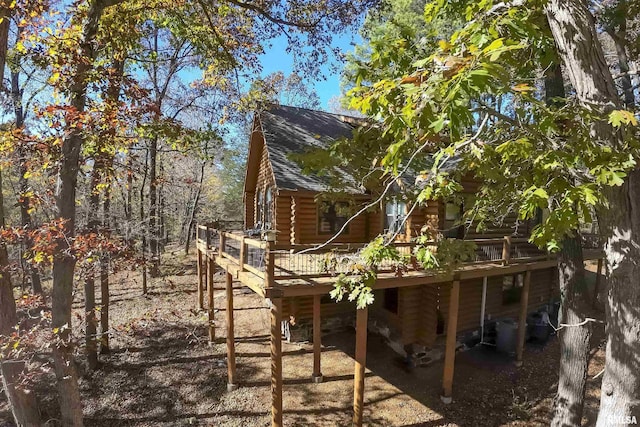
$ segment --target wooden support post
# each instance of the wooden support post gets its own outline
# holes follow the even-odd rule
[[[269,288],[273,287],[274,283],[275,265],[275,254],[272,249],[273,242],[267,241],[265,251],[265,274],[264,278],[265,282],[265,287]]]
[[[523,363],[523,356],[527,325],[526,323],[527,319],[528,301],[531,276],[531,272],[529,269],[525,274],[523,287],[522,289],[520,305],[520,310],[518,328],[518,339],[516,351],[516,366],[520,367]]]
[[[594,288],[593,303],[593,305],[592,303],[593,308],[597,308],[598,302],[598,298],[600,290],[600,286],[602,275],[603,264],[603,260],[601,257],[598,261],[595,284]]]
[[[504,236],[503,247],[502,257],[503,263],[504,265],[508,265],[510,261],[511,251],[512,242],[511,241],[511,236]]]
[[[211,248],[211,244],[210,227],[207,225],[205,225],[205,231],[206,245],[207,251]]]
[[[354,406],[353,425],[357,427],[361,427],[363,423],[364,397],[365,376],[367,341],[368,308],[357,309],[356,328],[355,370],[354,377]]]
[[[227,320],[227,356],[228,378],[227,390],[230,391],[237,389],[236,376],[235,349],[234,320],[233,286],[233,282],[232,275],[227,272],[226,277],[226,294],[227,304],[226,308]]]
[[[460,280],[457,278],[453,281],[451,290],[448,316],[447,323],[447,329],[443,379],[443,393],[440,399],[446,404],[452,403],[452,387],[454,372],[456,345],[459,302],[460,286]]]
[[[239,255],[240,259],[240,270],[244,272],[244,267],[246,255],[244,254],[246,253],[245,246],[245,236],[242,236],[240,240],[240,251]]]
[[[225,252],[225,247],[226,239],[225,232],[221,231],[219,237],[219,249],[218,254],[220,255],[221,253]]]
[[[314,383],[321,383],[323,380],[323,376],[321,372],[321,295],[314,295],[313,300],[313,347],[314,361],[312,379]]]
[[[271,384],[272,406],[272,427],[281,427],[283,424],[283,413],[282,390],[283,386],[282,371],[282,341],[281,332],[282,310],[282,295],[272,288],[267,295],[271,302],[271,363]]]
[[[198,301],[198,305],[199,309],[204,309],[204,305],[203,282],[203,271],[204,267],[203,262],[203,256],[202,252],[198,247],[197,265],[198,287],[197,295]]]
[[[208,302],[207,306],[208,312],[208,321],[209,343],[211,345],[215,342],[215,322],[214,289],[214,283],[215,263],[213,258],[207,258],[207,288]]]

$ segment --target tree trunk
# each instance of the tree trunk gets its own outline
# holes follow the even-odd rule
[[[17,149],[18,156],[19,196],[19,201],[21,216],[21,224],[25,230],[31,230],[33,227],[30,211],[29,182],[27,175],[27,154],[25,148],[20,144]],[[15,117],[15,125],[18,130],[24,126],[24,110],[22,102],[23,91],[20,87],[19,80],[19,66],[11,72],[11,96]],[[42,294],[42,287],[39,271],[29,262],[23,259],[25,274],[29,275],[32,288],[34,294]],[[23,253],[32,249],[33,243],[31,238],[27,237],[23,244]],[[19,38],[21,30],[19,26],[17,29]]]
[[[580,426],[583,412],[589,359],[590,341],[592,333],[592,327],[591,322],[581,326],[564,327],[559,330],[559,337],[561,350],[558,389],[555,400],[554,417],[551,425],[555,427],[572,426]],[[578,325],[584,321],[589,308],[589,295],[586,283],[580,236],[564,239],[559,265],[559,281],[561,297],[561,313],[559,322],[570,325]]]
[[[24,361],[4,360],[0,364],[0,368],[2,375],[2,385],[8,398],[16,425],[22,427],[39,427],[42,425],[39,408],[35,394],[30,390],[26,389],[20,383],[20,376],[26,369],[26,365]]]
[[[110,256],[108,252],[102,252],[100,255],[100,286],[101,296],[100,319],[101,332],[100,339],[100,350],[101,354],[107,354],[110,352],[109,343],[109,305],[110,301],[109,278],[109,264]],[[118,109],[118,105],[124,73],[124,60],[115,60],[113,68],[114,71],[107,92],[106,99],[109,105],[105,112],[108,116],[109,120],[117,118]],[[103,208],[102,229],[110,238],[111,234],[110,208],[111,196],[111,186],[113,182],[111,179],[114,158],[112,154],[105,150],[101,157],[105,160],[102,166],[105,181],[107,183],[103,197]],[[111,130],[112,138],[116,136],[114,127]],[[95,213],[98,209],[97,205]]]
[[[607,341],[605,370],[602,386],[600,409],[597,426],[609,426],[617,420],[629,420],[640,417],[640,347],[637,340],[640,334],[640,267],[635,261],[640,258],[640,173],[635,171],[630,173],[621,187],[614,187],[607,190],[608,209],[602,209],[599,213],[601,235],[605,243],[605,250],[608,292],[607,305]],[[597,35],[593,18],[585,4],[579,0],[550,0],[546,7],[547,16],[562,59],[580,103],[604,114],[621,105]],[[619,148],[618,134],[604,118],[592,125],[592,137],[615,150]]]
[[[592,333],[591,324],[581,326],[561,329],[559,333],[561,352],[558,388],[555,399],[554,416],[551,425],[555,427],[568,426],[580,426],[583,412],[589,359],[590,339]],[[573,230],[574,237],[567,237],[563,239],[558,268],[561,302],[561,318],[563,323],[572,324],[579,324],[585,318],[589,305],[589,296],[586,288],[584,262],[580,235],[579,230]],[[561,106],[565,97],[564,82],[560,62],[556,54],[556,59],[547,69],[545,77],[545,102],[551,106]]]
[[[9,262],[7,249],[5,244],[0,241],[0,334],[5,335],[11,333],[17,322],[16,308],[11,279],[9,272]],[[3,200],[2,181],[2,170],[0,167],[0,229],[5,228],[5,217]]]
[[[79,127],[69,127],[64,137],[61,149],[61,157],[58,175],[59,184],[56,199],[57,213],[59,218],[64,221],[63,229],[65,236],[57,240],[57,248],[53,263],[52,320],[52,328],[60,340],[53,347],[54,366],[57,379],[63,426],[83,426],[81,401],[75,364],[73,358],[73,346],[71,338],[71,320],[74,278],[74,273],[76,262],[75,258],[67,254],[69,242],[75,235],[76,205],[76,192],[80,155],[84,141],[84,135]],[[85,110],[88,75],[91,70],[95,56],[94,43],[100,20],[107,3],[102,0],[97,0],[90,3],[83,22],[82,34],[79,41],[79,51],[81,58],[76,65],[74,81],[69,90],[70,105],[79,113]],[[111,1],[112,6],[118,1]]]
[[[6,246],[2,240],[0,240],[0,334],[7,334],[12,331],[17,322],[15,301],[13,293],[13,289],[9,272],[9,263],[8,254]],[[0,8],[0,16],[3,20],[0,24],[0,88],[2,88],[6,58],[9,26],[9,12],[4,8]],[[3,194],[2,169],[0,165],[0,229],[6,227]]]
[[[142,291],[145,296],[147,293],[147,268],[146,263],[147,259],[146,255],[147,251],[147,237],[148,227],[145,226],[146,222],[144,204],[144,194],[148,170],[148,151],[145,154],[145,161],[144,165],[143,178],[140,189],[140,217],[142,233],[141,234],[141,244],[142,278]]]
[[[132,228],[133,212],[133,188],[134,184],[133,161],[133,155],[129,152],[127,160],[127,177],[126,200],[125,208],[126,230],[126,238],[129,245],[133,246],[135,240],[133,236]]]
[[[187,230],[185,238],[185,253],[187,256],[189,252],[189,248],[191,241],[191,231],[194,227],[195,217],[201,194],[203,185],[204,173],[206,164],[204,160],[201,165],[200,177],[198,186],[194,200],[189,219],[188,223],[186,228]]]
[[[159,276],[159,240],[158,236],[159,228],[158,214],[157,185],[157,166],[158,144],[158,139],[155,135],[150,141],[149,158],[149,234],[150,262],[149,274],[154,278]]]
[[[633,109],[635,105],[635,98],[631,75],[629,73],[630,71],[629,60],[626,49],[627,47],[627,20],[626,16],[628,12],[627,0],[620,0],[615,7],[613,23],[605,29],[612,39],[615,47],[618,60],[618,64],[621,75],[620,80],[623,93],[624,102],[626,109]],[[617,23],[618,28],[615,27]]]
[[[101,296],[100,323],[101,325],[100,354],[110,354],[109,337],[109,315],[110,295],[109,270],[110,258],[109,254],[102,253],[101,258],[100,274]],[[106,187],[103,204],[103,226],[105,230],[111,230],[110,217],[110,204],[111,194],[110,187]]]
[[[95,370],[98,364],[97,351],[97,328],[95,288],[95,269],[91,265],[85,280],[84,290],[85,296],[85,341],[88,366],[90,370]],[[94,161],[89,191],[88,222],[88,229],[89,233],[98,233],[98,227],[99,223],[97,218],[99,206],[99,186],[104,167],[102,156],[99,150]]]

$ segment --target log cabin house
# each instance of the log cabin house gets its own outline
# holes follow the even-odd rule
[[[198,227],[198,304],[204,309],[205,288],[208,296],[210,339],[215,338],[212,275],[217,266],[226,271],[228,305],[227,309],[229,389],[236,388],[231,281],[237,280],[265,298],[271,308],[272,406],[272,425],[282,425],[282,335],[289,337],[291,329],[307,325],[314,344],[313,381],[321,382],[321,337],[324,319],[356,316],[356,361],[354,393],[354,425],[362,425],[367,323],[370,318],[389,326],[399,346],[419,345],[430,349],[440,337],[445,343],[442,401],[451,402],[453,373],[457,338],[464,334],[478,337],[477,342],[486,340],[486,323],[495,318],[516,317],[520,325],[526,324],[527,315],[557,300],[557,260],[526,242],[530,224],[506,225],[477,234],[458,225],[464,206],[437,200],[429,201],[426,207],[412,209],[398,197],[391,197],[346,223],[352,212],[371,202],[373,196],[346,171],[341,171],[348,195],[345,200],[327,201],[321,197],[331,183],[321,174],[308,174],[291,157],[291,153],[302,153],[314,147],[324,147],[339,138],[351,138],[359,119],[294,107],[276,106],[255,115],[250,142],[244,189],[244,230],[233,232],[202,226]],[[472,240],[477,244],[476,259],[452,273],[436,273],[414,268],[399,277],[391,271],[381,271],[374,287],[375,303],[367,309],[357,310],[351,302],[335,303],[328,296],[341,266],[334,260],[344,254],[352,254],[377,235],[389,230],[397,232],[396,244],[402,252],[411,253],[412,239],[426,223],[443,231],[449,237]],[[515,362],[521,364],[526,328],[519,328]],[[480,184],[469,178],[463,184],[465,197],[472,197]],[[586,251],[585,258],[600,258],[598,251]],[[329,245],[319,246],[344,228]],[[271,230],[253,238],[251,231]]]

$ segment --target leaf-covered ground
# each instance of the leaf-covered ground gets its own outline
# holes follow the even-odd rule
[[[81,383],[86,426],[257,426],[270,424],[269,314],[264,301],[237,283],[234,293],[239,390],[226,392],[225,300],[222,275],[216,275],[217,339],[212,347],[207,343],[206,313],[195,311],[195,256],[185,257],[176,252],[165,257],[164,277],[152,282],[148,296],[142,296],[139,274],[123,272],[112,278],[112,355],[101,357],[102,368],[93,374],[84,373]],[[545,347],[527,346],[524,368],[514,368],[512,361],[489,350],[477,349],[457,355],[454,383],[454,403],[446,406],[440,402],[442,363],[437,363],[429,367],[408,369],[378,336],[370,334],[367,365],[365,419],[368,426],[527,426],[548,425],[557,378],[558,343],[554,337]],[[324,337],[322,368],[326,382],[312,385],[310,379],[313,363],[311,345],[284,343],[284,417],[286,425],[309,426],[350,425],[353,398],[354,332],[348,331]],[[599,380],[590,379],[584,424],[594,424],[599,396]],[[57,411],[51,384],[44,384],[41,391],[44,417],[56,426]],[[589,374],[594,376],[603,368],[602,331],[599,327]],[[11,425],[5,401],[0,399],[0,426]],[[75,308],[81,313],[82,302],[79,294]]]

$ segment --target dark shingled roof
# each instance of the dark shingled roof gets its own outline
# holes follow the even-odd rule
[[[345,116],[301,108],[284,106],[271,106],[268,110],[261,112],[259,117],[276,183],[279,189],[323,191],[327,190],[329,182],[328,177],[303,174],[301,166],[289,158],[290,153],[302,154],[316,148],[328,148],[331,143],[341,138],[352,138],[355,126],[345,121]],[[350,173],[341,169],[345,182],[345,190],[352,193],[364,193]]]

